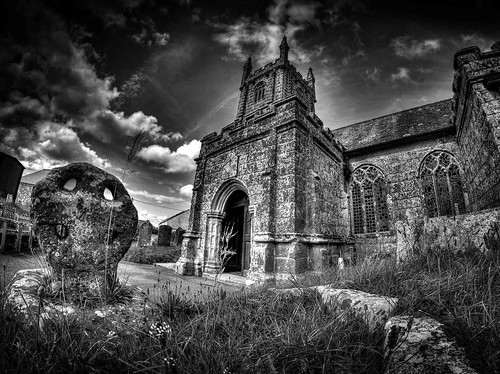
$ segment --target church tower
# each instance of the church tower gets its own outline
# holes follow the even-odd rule
[[[189,229],[184,238],[181,258],[177,264],[177,272],[184,274],[197,274],[218,272],[222,268],[260,281],[273,282],[288,275],[320,270],[334,261],[341,247],[345,246],[348,227],[343,178],[344,162],[342,146],[332,136],[315,113],[315,80],[311,67],[305,80],[289,60],[289,47],[287,39],[283,36],[277,59],[253,71],[251,57],[243,66],[239,101],[235,121],[223,128],[219,134],[213,133],[203,138],[194,183]],[[228,249],[236,253],[228,259],[223,256]]]

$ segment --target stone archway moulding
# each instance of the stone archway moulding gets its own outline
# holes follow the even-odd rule
[[[227,201],[230,195],[235,191],[240,190],[244,192],[248,197],[249,195],[248,190],[244,184],[239,180],[235,178],[230,178],[232,179],[227,180],[221,185],[213,198],[211,208],[212,212],[223,212]]]
[[[205,272],[212,273],[219,271],[221,265],[219,257],[220,245],[220,239],[222,228],[222,222],[225,216],[224,209],[229,198],[232,193],[239,190],[244,192],[248,197],[248,190],[242,182],[235,178],[231,178],[223,183],[219,188],[212,201],[211,210],[207,214],[206,238],[205,243],[207,256],[205,266]]]

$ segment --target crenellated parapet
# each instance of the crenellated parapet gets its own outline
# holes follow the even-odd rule
[[[242,80],[240,88],[240,96],[237,113],[236,121],[248,124],[247,120],[255,116],[274,111],[273,107],[282,101],[295,96],[307,107],[309,111],[314,113],[315,95],[314,76],[310,67],[306,80],[288,60],[288,52],[289,48],[285,36],[280,46],[280,57],[273,62],[269,63],[251,73],[252,67],[250,57],[243,69]]]
[[[453,84],[453,109],[455,114],[453,120],[457,130],[457,135],[459,139],[462,133],[464,124],[469,122],[466,114],[470,112],[467,107],[473,103],[468,101],[474,97],[474,92],[478,93],[482,90],[481,100],[486,104],[494,99],[493,95],[488,95],[487,92],[493,90],[497,90],[500,85],[500,45],[497,41],[492,47],[492,50],[488,52],[483,52],[476,46],[464,48],[456,53],[454,59],[454,66],[455,72]]]

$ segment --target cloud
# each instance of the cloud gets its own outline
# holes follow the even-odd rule
[[[52,168],[65,165],[71,162],[83,161],[91,163],[101,168],[107,168],[112,166],[107,160],[102,158],[88,145],[83,143],[75,131],[63,124],[48,122],[39,123],[37,132],[31,132],[25,129],[8,129],[3,142],[0,146],[0,150],[5,152],[18,158],[25,167],[30,169],[37,170],[48,168]]]
[[[136,197],[143,197],[154,201],[159,204],[172,203],[180,202],[186,200],[183,198],[177,198],[175,197],[158,194],[151,193],[145,190],[139,190],[127,189],[127,190],[131,196]]]
[[[367,68],[364,73],[364,79],[367,81],[375,82],[376,83],[380,82],[380,79],[381,71],[379,68],[375,67],[371,68]]]
[[[76,23],[69,33],[67,26],[68,22],[56,13],[56,8],[48,7],[41,2],[26,0],[8,4],[8,13],[16,27],[25,27],[22,42],[16,33],[8,34],[2,39],[3,49],[0,58],[0,69],[5,73],[0,76],[0,137],[3,143],[3,148],[18,156],[21,162],[40,167],[82,160],[103,167],[109,166],[109,162],[96,153],[95,142],[108,143],[123,141],[129,136],[135,136],[141,129],[147,133],[150,140],[161,144],[184,138],[179,132],[165,132],[155,117],[147,115],[140,111],[127,115],[122,111],[113,111],[113,102],[119,102],[120,96],[131,97],[141,89],[142,75],[138,74],[131,79],[123,96],[113,86],[113,78],[99,73],[92,62],[100,58],[87,40],[92,35]],[[157,32],[153,21],[146,17],[142,22],[154,44],[165,45],[168,41],[168,34]],[[126,20],[123,12],[96,5],[103,10],[104,17],[120,27],[130,21],[130,14]],[[144,0],[123,0],[128,10],[136,9]],[[81,142],[82,136],[93,141],[94,146]],[[74,2],[77,9],[87,9],[87,5]],[[16,149],[14,139],[17,143],[23,150]],[[37,165],[36,151],[40,159]]]
[[[467,46],[478,46],[483,52],[485,51],[489,51],[491,50],[491,46],[495,43],[495,40],[491,39],[475,33],[471,33],[473,34],[461,34],[460,37],[461,39],[460,48],[463,48]]]
[[[192,195],[193,190],[193,186],[192,184],[188,184],[188,185],[183,186],[179,189],[179,193],[182,195],[190,198]]]
[[[397,72],[390,75],[390,81],[394,82],[399,81],[406,83],[413,83],[413,81],[410,75],[410,69],[405,67],[398,67],[398,68]]]
[[[172,151],[167,147],[163,147],[155,144],[141,149],[136,156],[145,161],[152,162],[162,166],[166,173],[173,173],[190,172],[196,170],[196,164],[194,160],[198,155],[201,148],[201,142],[197,140],[193,140],[189,143],[185,143],[176,150]]]
[[[0,69],[6,73],[6,78],[0,88],[0,97],[5,97],[4,101],[0,102],[0,123],[5,126],[33,126],[37,120],[49,120],[55,116],[80,120],[93,115],[97,112],[108,107],[110,101],[118,95],[117,90],[111,87],[112,80],[108,77],[102,78],[98,77],[93,66],[87,62],[85,49],[74,44],[64,32],[58,30],[41,32],[42,36],[39,41],[36,37],[32,45],[19,45],[13,40],[7,40],[8,47],[0,63]]]
[[[334,27],[344,24],[349,23],[349,16],[354,13],[359,12],[365,12],[367,9],[367,3],[363,0],[336,0],[333,6],[325,10],[326,16],[321,20],[325,23],[330,25]]]
[[[318,27],[321,23],[316,16],[317,10],[320,4],[315,2],[311,3],[300,4],[290,0],[277,0],[267,9],[268,19],[262,23],[247,17],[241,17],[232,24],[216,23],[211,25],[220,31],[213,37],[216,41],[227,47],[228,55],[224,58],[245,61],[249,55],[256,56],[255,60],[260,64],[264,64],[277,58],[277,54],[283,35],[286,35],[290,46],[290,61],[306,63],[311,61],[311,56],[317,56],[323,53],[324,46],[317,46],[312,49],[304,49],[296,39],[298,33],[312,26]]]
[[[88,119],[81,124],[81,127],[95,138],[108,143],[119,138],[124,138],[127,136],[136,136],[142,130],[151,138],[156,141],[165,142],[172,140],[180,140],[184,137],[178,132],[164,133],[163,128],[158,125],[156,117],[146,115],[140,111],[134,113],[127,117],[123,112],[119,112],[115,113],[110,110],[103,110],[93,117]]]
[[[425,57],[440,50],[442,46],[440,39],[431,39],[423,40],[419,41],[414,39],[410,41],[410,37],[406,36],[401,36],[392,40],[390,45],[394,50],[394,52],[397,56],[408,59],[421,58]]]
[[[167,219],[169,217],[162,215],[158,215],[150,212],[150,211],[143,209],[137,208],[139,216],[139,219],[144,220],[149,220],[152,224],[157,226],[159,223]]]

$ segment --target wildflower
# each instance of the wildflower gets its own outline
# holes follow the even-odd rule
[[[117,335],[115,331],[109,331],[107,335],[107,336],[108,339],[112,339],[116,337],[117,337]]]
[[[157,339],[166,338],[170,336],[172,332],[172,330],[169,324],[165,322],[156,322],[158,323],[154,323],[150,326],[149,333],[151,336]]]
[[[102,311],[96,310],[95,313],[98,317],[104,318],[105,316],[105,315]]]

